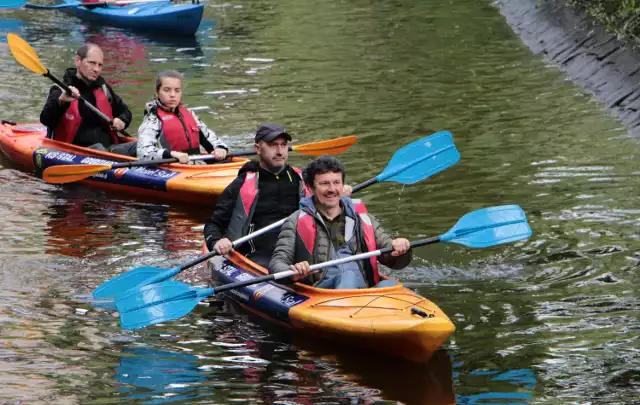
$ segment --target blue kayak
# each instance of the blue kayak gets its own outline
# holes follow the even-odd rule
[[[200,24],[205,6],[201,4],[175,4],[168,2],[151,2],[149,3],[140,3],[123,6],[105,6],[89,8],[79,5],[58,8],[59,11],[72,15],[84,20],[101,24],[146,31],[167,35],[194,35]],[[73,4],[78,2],[65,1],[61,4]]]

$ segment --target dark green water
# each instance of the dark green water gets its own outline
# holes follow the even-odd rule
[[[43,63],[58,76],[70,65],[75,49],[88,39],[101,45],[107,53],[105,75],[133,108],[138,127],[157,70],[178,69],[187,77],[185,103],[203,108],[198,114],[235,148],[250,147],[251,134],[261,121],[283,122],[299,143],[356,134],[360,141],[344,155],[352,185],[380,173],[396,149],[433,132],[450,129],[463,158],[457,165],[423,183],[407,186],[388,184],[372,186],[362,193],[370,210],[392,233],[414,239],[446,232],[466,212],[493,205],[518,204],[526,211],[535,235],[525,242],[479,250],[444,244],[419,249],[411,267],[395,274],[407,285],[436,302],[454,321],[458,329],[432,364],[415,367],[333,346],[324,347],[272,331],[216,302],[176,322],[132,333],[120,330],[116,318],[83,302],[95,285],[139,265],[172,266],[196,257],[202,236],[189,230],[211,211],[126,200],[73,186],[51,186],[10,168],[0,168],[0,403],[49,404],[168,403],[221,404],[244,403],[294,404],[449,403],[472,404],[640,404],[640,358],[637,274],[640,262],[639,145],[595,102],[522,44],[490,2],[362,1],[240,1],[207,3],[205,19],[195,39],[170,41],[131,34],[117,29],[91,27],[59,13],[3,10],[0,14],[0,98],[3,119],[36,122],[50,83],[13,62],[6,44],[6,32],[16,32],[35,48]],[[207,275],[203,269],[190,271],[187,281],[203,285]],[[296,155],[291,162],[302,166],[306,160]]]

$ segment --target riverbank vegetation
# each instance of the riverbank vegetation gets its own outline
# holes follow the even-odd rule
[[[640,46],[640,0],[566,0],[568,4],[574,7],[583,9],[606,29],[610,32],[616,34],[622,39],[627,40],[636,46]]]

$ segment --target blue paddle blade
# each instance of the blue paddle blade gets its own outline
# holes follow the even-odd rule
[[[25,4],[27,0],[0,0],[0,9],[3,8],[18,8],[24,5]]]
[[[442,131],[414,142],[404,147],[396,152],[383,172],[375,178],[379,181],[392,181],[404,184],[412,184],[427,178],[457,163],[460,159],[460,154],[454,144],[451,133],[447,131]]]
[[[142,287],[142,286],[170,278],[178,272],[180,268],[174,268],[170,269],[144,266],[130,270],[102,284],[95,289],[92,294],[95,301],[100,301],[114,298],[130,289]]]
[[[179,318],[189,313],[205,297],[214,293],[213,289],[204,289],[191,286],[187,284],[175,281],[167,281],[160,283],[148,285],[141,288],[129,290],[115,299],[116,307],[120,315],[122,329],[135,329]]]
[[[152,398],[160,393],[171,392],[178,392],[189,389],[189,387],[169,387],[170,384],[187,384],[206,380],[207,377],[199,372],[199,358],[193,355],[160,350],[149,347],[125,347],[120,358],[120,364],[116,369],[115,379],[122,383],[151,390],[151,392],[146,393],[145,397]]]
[[[440,241],[445,242],[451,242],[475,248],[482,248],[516,241],[528,238],[533,234],[527,220],[524,211],[517,205],[505,205],[477,210],[463,216],[452,229],[439,237]]]

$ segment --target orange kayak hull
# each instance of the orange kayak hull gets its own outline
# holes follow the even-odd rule
[[[389,287],[346,290],[321,289],[297,283],[289,286],[273,282],[256,284],[228,291],[226,295],[248,311],[276,324],[294,331],[359,347],[363,347],[415,362],[426,362],[455,330],[455,326],[443,311],[432,302],[399,284]],[[239,254],[232,254],[223,263],[209,262],[214,284],[219,285],[235,282],[266,274],[267,270]]]
[[[248,160],[235,158],[231,162],[213,165],[196,165],[168,164],[151,167],[123,168],[103,172],[78,182],[91,187],[164,201],[173,201],[212,205],[229,183],[237,176],[238,170]],[[100,151],[57,141],[46,138],[46,127],[38,123],[13,125],[3,123],[0,127],[0,148],[5,155],[22,170],[42,178],[42,172],[48,167],[61,164],[110,164],[135,160],[135,158]]]

